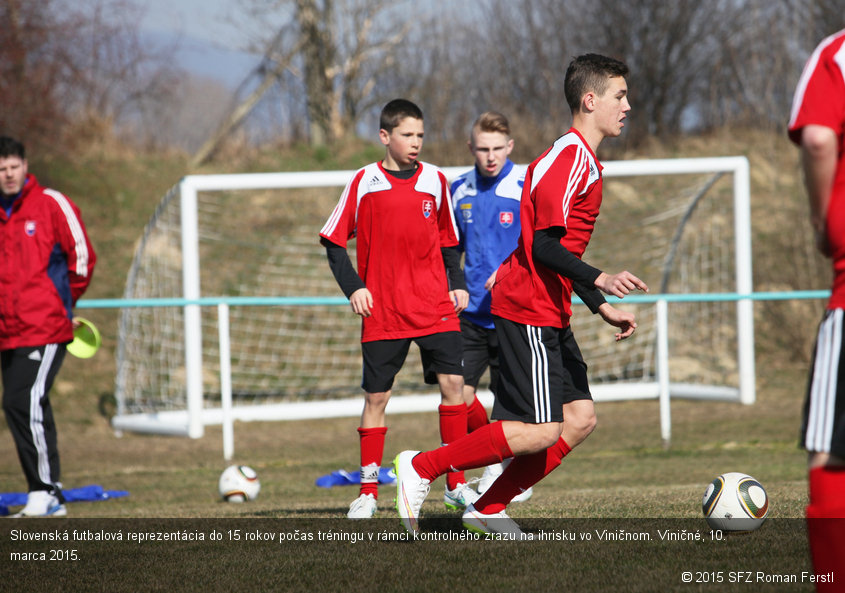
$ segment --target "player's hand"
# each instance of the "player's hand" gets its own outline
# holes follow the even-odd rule
[[[599,308],[599,313],[606,322],[611,325],[620,329],[615,335],[616,342],[631,336],[637,327],[634,314],[626,311],[622,311],[605,302]]]
[[[496,278],[498,270],[494,270],[494,271],[486,281],[484,285],[484,287],[487,291],[491,291],[495,283]]]
[[[468,307],[469,299],[469,293],[465,290],[458,289],[449,292],[450,299],[454,306],[456,314],[459,314]]]
[[[607,294],[622,298],[627,295],[633,290],[638,289],[647,292],[649,290],[646,284],[636,276],[627,271],[624,271],[614,275],[609,275],[603,272],[595,279],[595,286]]]
[[[373,299],[370,291],[366,288],[361,288],[352,293],[349,299],[352,310],[357,314],[363,317],[370,317],[372,313]]]

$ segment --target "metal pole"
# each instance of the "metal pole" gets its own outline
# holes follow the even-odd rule
[[[229,315],[229,306],[221,302],[218,306],[218,320],[221,400],[222,418],[223,453],[225,461],[231,461],[234,454],[234,435],[232,411],[232,394]]]
[[[669,367],[668,328],[668,307],[667,300],[657,300],[656,307],[657,337],[657,372],[659,388],[659,402],[661,433],[664,447],[669,447],[671,439],[671,413]]]

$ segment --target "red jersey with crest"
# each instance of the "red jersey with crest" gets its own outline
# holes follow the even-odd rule
[[[838,141],[838,160],[827,215],[827,238],[832,250],[834,277],[831,297],[828,304],[828,309],[845,308],[845,29],[821,41],[806,64],[796,89],[788,128],[790,140],[800,145],[801,131],[807,125],[814,124],[831,128],[836,134]]]
[[[492,292],[492,313],[515,322],[535,326],[568,327],[571,314],[571,280],[533,261],[533,240],[535,231],[553,227],[564,227],[567,231],[560,243],[577,257],[581,257],[590,239],[602,200],[602,186],[601,165],[579,132],[572,128],[529,166],[524,183],[520,209],[521,233],[516,250],[500,265]]]
[[[450,298],[447,277],[441,252],[441,247],[453,247],[459,244],[446,176],[436,167],[422,162],[410,179],[401,179],[386,173],[379,161],[358,170],[344,190],[336,207],[321,231],[320,237],[345,248],[349,239],[355,236],[357,243],[357,272],[373,296],[372,316],[363,319],[362,342],[423,336],[448,331],[460,331],[459,321]]]

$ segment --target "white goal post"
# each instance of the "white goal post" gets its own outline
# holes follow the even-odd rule
[[[233,420],[275,420],[360,414],[361,397],[304,402],[285,402],[233,407],[225,391],[231,388],[231,377],[220,377],[221,407],[209,408],[204,405],[204,384],[209,376],[204,375],[202,309],[205,305],[200,282],[201,260],[198,196],[201,192],[344,187],[355,171],[330,171],[326,172],[270,173],[185,176],[178,185],[182,297],[185,302],[183,310],[184,390],[186,404],[183,410],[126,411],[121,399],[121,360],[118,361],[118,413],[112,420],[114,429],[202,437],[205,425],[229,423]],[[732,176],[732,250],[733,299],[735,303],[735,326],[730,333],[736,344],[736,386],[672,383],[669,376],[669,323],[665,307],[672,301],[708,300],[713,295],[702,294],[672,299],[683,295],[653,294],[641,302],[654,303],[653,368],[650,380],[625,380],[591,385],[596,401],[655,398],[660,400],[662,435],[669,439],[669,396],[727,400],[750,404],[755,401],[754,341],[749,163],[745,157],[715,157],[711,158],[665,159],[604,162],[604,178],[620,178],[667,175],[728,174]],[[406,395],[392,398],[388,412],[407,412],[436,409],[437,395]],[[221,375],[231,373],[229,349],[228,336],[221,330],[219,341]],[[466,171],[469,167],[449,167],[442,170],[451,179]],[[227,309],[221,306],[219,327],[229,330]],[[345,303],[345,299],[334,297],[323,302]],[[318,228],[313,229],[313,241],[317,243]],[[730,293],[724,287],[709,292]],[[490,403],[489,393],[485,393],[482,402]],[[691,203],[686,212],[691,213],[696,203]],[[652,293],[658,292],[659,287],[652,286]],[[127,293],[126,298],[138,298]],[[636,297],[624,301],[636,302]]]

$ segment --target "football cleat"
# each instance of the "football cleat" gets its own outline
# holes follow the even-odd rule
[[[534,534],[523,532],[513,519],[508,516],[505,511],[491,514],[485,514],[481,513],[475,509],[474,505],[469,505],[462,517],[463,526],[470,531],[481,534],[499,534],[504,536],[508,539],[521,540],[532,540]]]
[[[27,502],[23,509],[12,516],[13,518],[34,517],[61,517],[67,515],[67,511],[65,506],[57,496],[45,490],[28,492]]]
[[[469,505],[477,501],[480,496],[476,491],[472,489],[468,483],[460,483],[455,488],[450,490],[447,484],[444,494],[444,503],[446,507],[451,510],[457,510],[464,509]]]
[[[347,516],[350,519],[368,519],[373,517],[377,510],[377,502],[373,494],[362,494],[351,503]]]
[[[414,468],[412,462],[413,458],[420,452],[417,451],[404,451],[397,455],[394,461],[397,489],[396,505],[402,524],[408,532],[415,533],[419,531],[418,519],[421,507],[430,489],[430,481],[420,477]]]

